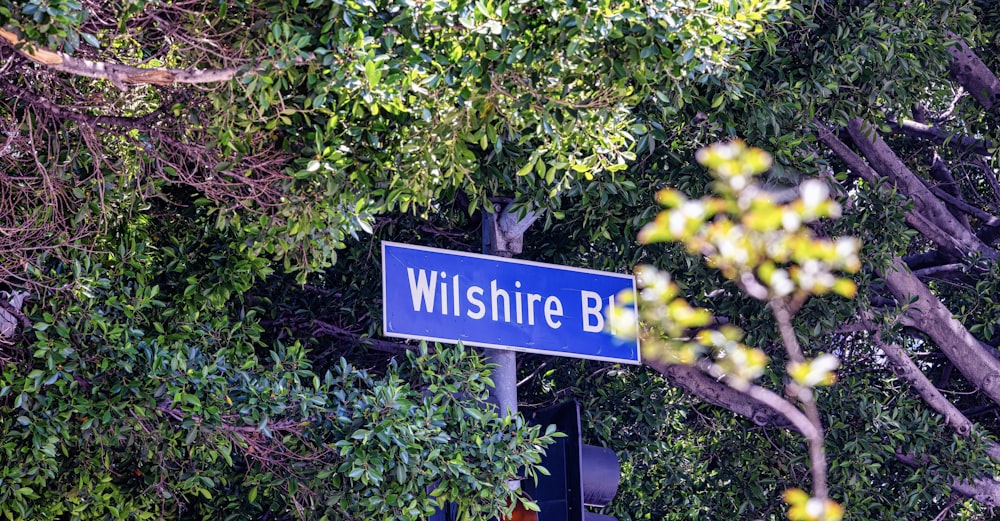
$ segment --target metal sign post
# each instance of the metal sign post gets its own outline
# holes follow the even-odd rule
[[[495,204],[493,213],[483,211],[482,232],[482,254],[510,258],[522,252],[524,234],[538,216],[530,211],[520,220],[499,204]],[[495,386],[489,400],[496,404],[502,417],[515,415],[518,410],[516,365],[516,351],[487,348],[484,351],[487,363],[496,364],[492,376]]]
[[[639,340],[623,341],[606,330],[604,317],[620,292],[631,292],[635,297],[635,282],[632,276],[511,259],[522,251],[523,235],[537,217],[530,212],[519,218],[498,205],[493,213],[484,213],[482,255],[388,242],[382,242],[383,322],[385,336],[482,346],[488,361],[497,365],[492,376],[496,387],[490,397],[504,417],[517,413],[516,351],[635,364],[640,364]],[[611,450],[579,444],[579,407],[573,402],[574,422],[556,421],[561,431],[575,426],[575,444],[544,461],[547,467],[562,461],[564,482],[547,483],[542,491],[535,486],[533,492],[547,501],[543,514],[553,521],[572,519],[614,520],[585,510],[584,504],[604,505],[614,496],[620,473],[616,456]],[[433,521],[451,519],[452,511],[445,509],[432,516]],[[549,421],[548,416],[535,414],[534,421]],[[610,482],[613,477],[614,488],[593,486]],[[591,490],[597,490],[600,502],[593,502]],[[519,488],[520,481],[509,481],[510,488]],[[604,476],[594,481],[594,472]]]

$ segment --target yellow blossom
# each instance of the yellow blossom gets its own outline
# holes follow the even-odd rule
[[[842,521],[844,514],[844,509],[837,503],[829,499],[821,499],[811,497],[800,489],[795,488],[785,491],[784,498],[789,505],[788,517],[790,521]]]
[[[821,385],[832,385],[836,380],[836,373],[834,372],[839,366],[839,359],[833,355],[827,354],[823,354],[815,358],[801,362],[791,362],[788,366],[788,373],[798,384],[808,387],[815,387]]]

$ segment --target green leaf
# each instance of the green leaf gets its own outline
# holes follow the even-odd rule
[[[379,85],[382,77],[382,72],[378,64],[373,61],[367,61],[365,64],[365,74],[369,84],[372,87]]]
[[[90,45],[96,48],[100,48],[100,43],[94,35],[90,33],[84,32],[80,32],[80,36]]]
[[[532,172],[535,166],[537,160],[533,160],[528,162],[517,171],[516,175],[520,177],[526,176]]]

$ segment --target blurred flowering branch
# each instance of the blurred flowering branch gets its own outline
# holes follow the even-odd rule
[[[827,185],[821,180],[806,180],[792,196],[767,191],[755,182],[756,176],[771,168],[771,155],[736,140],[699,150],[697,160],[710,169],[716,180],[713,187],[717,195],[693,199],[669,187],[656,195],[665,209],[638,234],[641,243],[680,242],[693,255],[699,255],[747,294],[769,304],[788,358],[785,397],[752,383],[763,374],[770,359],[762,350],[742,344],[743,332],[732,325],[716,327],[711,313],[684,300],[669,274],[647,265],[636,268],[640,302],[631,302],[631,294],[622,294],[609,322],[616,333],[641,337],[644,357],[661,363],[692,365],[776,410],[796,426],[808,441],[814,495],[795,488],[785,493],[792,521],[840,521],[844,508],[828,498],[823,428],[813,391],[814,387],[834,384],[839,360],[829,353],[807,359],[797,340],[791,318],[810,296],[832,292],[851,299],[857,291],[853,281],[837,273],[856,273],[860,268],[859,241],[852,237],[829,239],[816,237],[808,225],[824,218],[840,217],[841,206],[831,198]],[[637,312],[642,326],[629,332]]]

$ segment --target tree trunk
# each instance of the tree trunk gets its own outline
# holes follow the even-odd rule
[[[994,110],[1000,102],[1000,80],[958,35],[949,32],[949,36],[954,40],[954,45],[947,48],[952,58],[950,66],[950,71],[955,80],[960,84],[985,108],[990,111]]]

